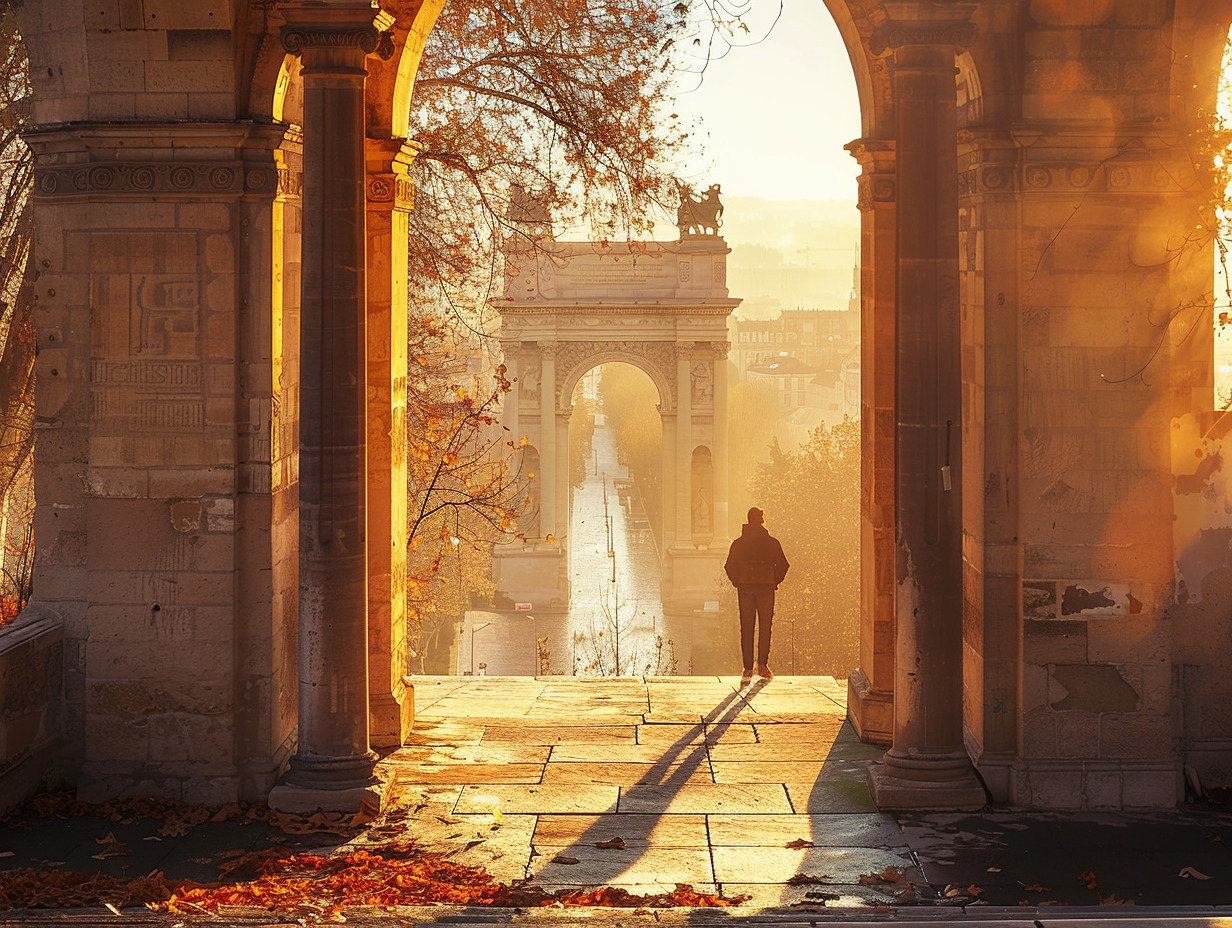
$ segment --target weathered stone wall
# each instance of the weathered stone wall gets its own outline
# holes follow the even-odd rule
[[[1180,797],[1178,726],[1173,704],[1172,509],[1168,465],[1173,416],[1182,408],[1202,419],[1210,404],[1209,256],[1193,238],[1198,183],[1185,133],[1191,122],[1168,89],[1180,23],[1166,2],[1077,5],[1037,1],[1028,5],[1021,42],[1022,121],[1006,132],[977,127],[966,139],[964,275],[967,461],[983,465],[983,484],[967,483],[966,710],[969,742],[994,793],[1022,805],[1056,808],[1168,806]],[[1021,581],[1021,631],[1013,597]]]
[[[36,301],[39,447],[36,459],[36,597],[64,617],[65,774],[86,798],[140,790],[208,802],[264,796],[286,757],[294,716],[295,610],[295,433],[286,409],[293,409],[296,363],[279,344],[297,308],[296,175],[294,144],[284,146],[283,129],[240,121],[247,5],[34,3],[19,10],[30,51],[38,130],[29,137],[36,156]]]
[[[1182,762],[1213,782],[1232,782],[1228,606],[1232,603],[1223,463],[1227,427],[1211,410],[1210,243],[1198,208],[1212,187],[1199,166],[1192,134],[1211,105],[1229,14],[1220,0],[1027,0],[973,5],[971,46],[958,54],[963,539],[963,708],[967,745],[997,799],[1050,808],[1168,806],[1178,798]],[[264,797],[293,746],[296,720],[300,215],[301,141],[284,123],[299,120],[299,85],[277,41],[277,4],[27,0],[18,9],[31,54],[36,120],[38,403],[36,597],[63,618],[63,769],[86,797],[139,789],[207,801]],[[864,738],[890,740],[897,656],[894,564],[897,264],[902,237],[893,73],[870,43],[887,10],[878,1],[828,0],[851,50],[862,98],[865,137],[851,146],[862,166],[864,370],[862,667],[852,677],[852,711]],[[387,657],[372,678],[373,731],[395,744],[409,723],[401,667],[398,467],[402,467],[399,295],[404,292],[400,130],[414,55],[373,66],[378,97],[368,101],[371,289],[369,396],[385,479],[367,528],[388,553],[369,576],[370,631]],[[397,42],[419,29],[418,3],[390,2]],[[968,42],[962,29],[911,39],[928,54]],[[895,3],[903,22],[962,9]],[[690,376],[685,347],[675,376]]]

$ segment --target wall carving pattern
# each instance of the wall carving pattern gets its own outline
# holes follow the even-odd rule
[[[208,162],[115,162],[58,166],[41,166],[36,169],[35,196],[48,198],[57,197],[122,198],[138,195],[182,196],[190,200],[213,196],[228,198],[250,195],[272,196],[286,185],[299,185],[298,177],[283,176],[287,171],[263,166],[251,166],[239,161]]]
[[[558,343],[556,355],[558,372],[556,406],[558,410],[568,405],[563,396],[563,383],[575,381],[579,368],[589,368],[602,361],[626,361],[647,371],[659,385],[666,384],[667,395],[661,397],[661,407],[666,411],[675,409],[676,360],[674,343],[662,342],[571,341]]]

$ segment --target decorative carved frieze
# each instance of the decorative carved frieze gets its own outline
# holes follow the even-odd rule
[[[104,163],[39,166],[36,170],[35,195],[41,197],[130,198],[135,195],[181,196],[195,198],[215,196],[229,198],[245,195],[266,196],[282,191],[284,183],[290,184],[292,179],[272,166],[252,166],[239,161],[171,162],[110,162]]]
[[[977,31],[973,23],[959,20],[927,21],[900,21],[888,20],[876,26],[870,40],[870,48],[877,55],[911,46],[951,47],[957,49],[968,48],[973,42]]]
[[[379,174],[369,174],[367,179],[366,198],[369,208],[388,209],[399,211],[409,211],[413,204],[413,182],[405,175],[393,173],[383,173]]]

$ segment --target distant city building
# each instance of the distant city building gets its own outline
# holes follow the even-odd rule
[[[742,376],[752,366],[766,363],[785,354],[803,362],[818,372],[831,368],[837,373],[840,362],[859,341],[859,313],[846,307],[840,310],[818,309],[797,309],[783,311],[777,318],[768,320],[733,320],[731,356]]]

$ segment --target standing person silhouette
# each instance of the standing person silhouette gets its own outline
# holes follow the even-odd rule
[[[758,631],[756,673],[767,680],[774,677],[768,666],[768,659],[776,589],[787,573],[789,565],[779,541],[768,533],[764,525],[764,513],[759,507],[749,509],[741,535],[732,542],[724,569],[737,590],[741,631],[742,668],[741,685],[746,685],[753,675],[754,665],[753,641],[755,623]]]

